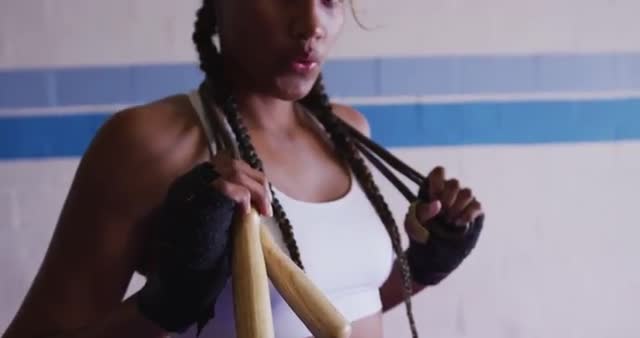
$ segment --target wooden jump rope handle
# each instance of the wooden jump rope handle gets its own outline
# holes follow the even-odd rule
[[[239,217],[233,240],[234,250],[232,264],[232,280],[236,334],[238,338],[274,338],[274,332],[269,290],[269,278],[285,300],[314,336],[318,338],[348,338],[351,333],[351,325],[305,274],[274,242],[267,228],[260,224],[260,219],[256,211],[252,209],[251,213]]]
[[[232,264],[232,283],[236,334],[238,338],[275,338],[274,332],[267,272],[260,237],[260,218],[253,208],[249,214],[239,215],[237,224],[234,230]]]
[[[262,244],[268,275],[275,287],[288,304],[310,331],[315,338],[348,338],[351,334],[351,327],[349,322],[330,302],[322,292],[292,260],[280,250],[273,240],[269,231],[266,227],[260,226],[260,232]]]

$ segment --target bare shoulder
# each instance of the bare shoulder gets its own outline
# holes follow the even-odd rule
[[[93,150],[99,153],[103,151],[107,153],[115,152],[123,162],[134,164],[144,162],[149,164],[153,163],[157,170],[171,169],[176,165],[180,166],[193,152],[187,150],[197,148],[201,135],[197,119],[185,96],[173,96],[147,104],[133,107],[116,113],[107,120],[96,136],[87,154]]]
[[[361,112],[350,106],[345,105],[336,103],[332,103],[332,108],[336,115],[365,135],[370,137],[371,131],[369,123],[365,116]]]
[[[178,96],[173,96],[143,105],[131,107],[115,114],[106,122],[102,129],[105,135],[112,136],[114,140],[123,136],[139,145],[145,146],[150,148],[146,150],[161,150],[166,144],[175,141],[175,137],[179,137],[186,127],[193,124],[194,120],[185,110],[189,108],[184,102],[185,98]]]
[[[84,174],[103,177],[110,184],[103,187],[105,195],[123,196],[118,199],[129,200],[127,205],[145,210],[158,200],[163,194],[165,189],[175,177],[186,171],[198,161],[206,159],[206,140],[198,121],[187,98],[183,96],[173,96],[147,104],[137,106],[118,112],[108,119],[98,132],[84,156],[78,171],[78,175]]]

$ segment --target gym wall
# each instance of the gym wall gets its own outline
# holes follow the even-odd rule
[[[636,308],[640,301],[640,270],[637,263],[640,228],[635,211],[640,184],[640,27],[640,2],[633,0],[519,0],[407,0],[403,1],[355,0],[359,19],[369,29],[363,30],[350,19],[326,69],[327,84],[334,100],[353,104],[370,118],[374,139],[424,173],[439,165],[474,190],[487,212],[486,227],[476,250],[447,280],[415,297],[414,306],[420,332],[426,337],[537,338],[541,337],[636,338],[640,329]],[[0,332],[4,331],[23,298],[41,262],[79,160],[92,136],[109,115],[124,107],[191,90],[201,81],[190,36],[198,1],[140,0],[87,1],[83,0],[2,0],[0,7],[0,313]],[[390,338],[410,336],[403,306],[385,315],[385,336]],[[377,175],[399,222],[408,205],[392,187]],[[128,293],[132,293],[144,280],[136,275]]]

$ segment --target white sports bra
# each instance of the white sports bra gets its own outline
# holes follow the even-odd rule
[[[370,203],[353,176],[351,187],[346,195],[336,200],[323,203],[310,203],[294,199],[274,188],[276,194],[292,224],[294,234],[307,275],[324,293],[339,311],[351,322],[382,310],[379,289],[389,275],[393,264],[394,255],[391,243],[387,233]],[[312,336],[309,331],[290,308],[274,287],[270,284],[270,292],[275,334],[276,338],[302,338]],[[215,307],[215,316],[202,331],[201,337],[222,338],[236,338],[231,285],[230,279],[219,297]],[[226,132],[231,138],[233,134],[221,113],[217,109],[213,110],[217,116],[208,117],[203,108],[203,103],[197,90],[188,94],[198,115],[209,140],[211,153],[215,154],[221,136],[213,133],[212,126],[219,123],[227,128]],[[274,219],[262,216],[263,224],[269,228],[276,242],[284,252],[288,252],[282,238],[279,228]],[[196,331],[194,326],[178,337],[194,337]]]

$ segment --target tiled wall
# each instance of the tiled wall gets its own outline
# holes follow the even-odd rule
[[[635,1],[575,0],[561,1],[394,1],[356,1],[362,20],[374,29],[364,32],[350,22],[326,69],[327,86],[335,99],[355,105],[369,117],[375,138],[415,167],[427,171],[440,164],[475,190],[487,210],[487,229],[475,253],[443,285],[424,291],[414,302],[420,331],[428,337],[580,337],[635,337],[640,330],[635,309],[640,300],[640,271],[636,267],[638,229],[635,203],[640,184],[640,74],[639,3]],[[0,333],[12,318],[41,261],[81,154],[105,118],[122,107],[194,88],[200,79],[189,34],[197,1],[141,0],[83,1],[5,0],[0,11],[0,269]],[[385,337],[408,337],[408,328],[402,307],[385,315]],[[383,189],[399,220],[407,208],[400,195],[383,182]],[[137,276],[129,292],[143,282]]]

